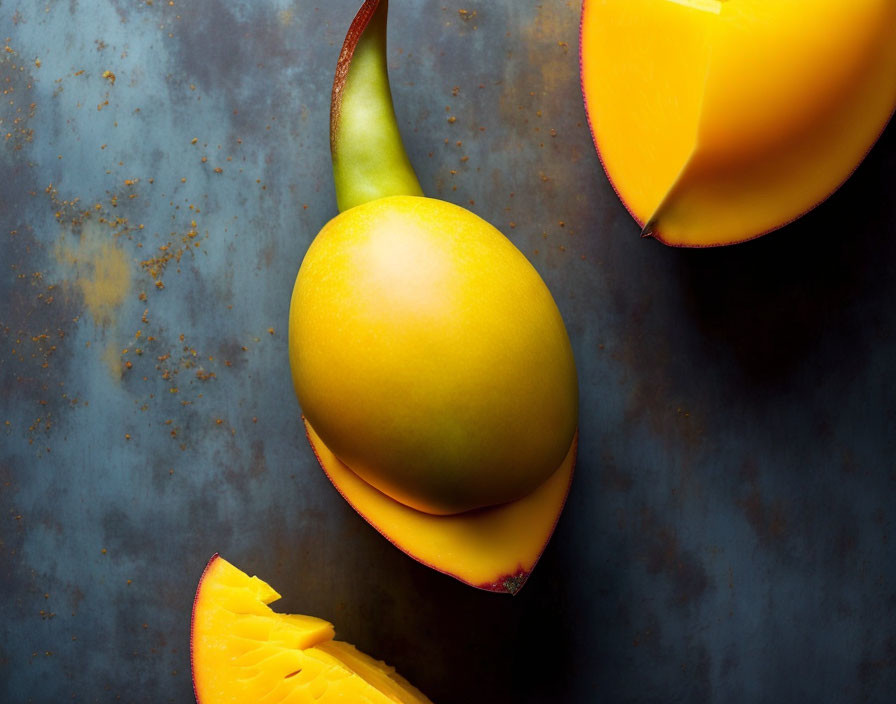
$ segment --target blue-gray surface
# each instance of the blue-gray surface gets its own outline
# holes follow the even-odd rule
[[[467,206],[497,225],[530,257],[554,293],[572,336],[581,380],[581,445],[574,487],[554,537],[527,586],[514,598],[480,592],[419,565],[387,543],[344,503],[320,471],[304,440],[289,377],[285,336],[290,288],[305,248],[335,209],[328,156],[328,85],[356,1],[2,1],[0,196],[0,384],[0,699],[4,702],[188,702],[192,697],[188,651],[190,602],[204,562],[215,551],[283,591],[282,608],[331,619],[342,638],[391,663],[438,702],[891,702],[896,682],[896,460],[896,130],[891,127],[852,179],[828,202],[796,224],[752,243],[718,251],[678,251],[644,240],[610,188],[593,149],[578,88],[578,2],[392,2],[390,61],[399,119],[426,192]]]

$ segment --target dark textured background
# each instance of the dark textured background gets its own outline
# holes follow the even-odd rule
[[[526,587],[514,598],[476,591],[417,564],[387,543],[343,502],[320,472],[302,434],[287,365],[286,334],[289,293],[304,250],[335,209],[328,157],[328,99],[336,55],[357,3],[351,1],[2,1],[0,56],[0,385],[0,702],[190,702],[188,646],[190,601],[205,561],[215,551],[284,592],[281,608],[330,618],[341,637],[390,662],[438,702],[886,702],[896,687],[896,553],[894,547],[896,468],[896,131],[891,127],[852,179],[822,207],[783,231],[724,251],[676,251],[641,239],[600,169],[588,132],[578,86],[578,2],[392,2],[390,61],[397,110],[409,151],[428,194],[463,204],[500,227],[531,259],[554,293],[573,339],[581,380],[581,447],[573,490],[552,542]]]

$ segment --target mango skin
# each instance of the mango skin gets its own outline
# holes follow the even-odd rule
[[[290,310],[289,351],[295,389],[305,416],[330,450],[364,480],[397,501],[427,513],[446,515],[517,500],[543,483],[565,459],[577,425],[578,387],[572,349],[559,311],[544,282],[522,253],[494,227],[464,208],[431,198],[397,196],[374,200],[341,213],[324,227],[306,254],[295,283]]]

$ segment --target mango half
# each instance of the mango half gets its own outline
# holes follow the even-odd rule
[[[745,241],[785,225],[814,207],[839,187],[860,163],[883,130],[896,107],[896,1],[883,0],[588,0],[583,5],[580,42],[582,90],[595,144],[611,183],[646,235],[675,246],[713,246]]]
[[[297,277],[291,301],[289,345],[294,384],[317,455],[331,479],[359,512],[397,545],[421,561],[473,585],[515,592],[540,554],[562,509],[571,475],[578,402],[577,379],[571,346],[560,313],[544,282],[523,255],[499,231],[469,211],[440,200],[412,196],[380,198],[344,211],[325,226],[308,250]],[[361,499],[351,499],[344,467],[372,489]],[[500,531],[480,533],[483,510],[504,516]],[[454,548],[426,554],[426,546],[446,539]],[[534,496],[535,505],[521,514],[513,503]],[[539,491],[556,473],[555,491]],[[485,556],[486,566],[474,567],[476,555]]]

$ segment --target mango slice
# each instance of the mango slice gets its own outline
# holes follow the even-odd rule
[[[307,616],[276,613],[267,606],[281,596],[261,579],[249,576],[216,554],[209,561],[200,580],[194,601],[191,632],[191,658],[195,693],[198,704],[326,704],[330,702],[356,702],[360,704],[425,704],[431,701],[384,663],[359,652],[351,645],[334,640],[333,626],[325,620]]]
[[[617,192],[645,233],[673,246],[711,246],[740,242],[783,226],[823,201],[852,173],[879,136],[896,107],[896,2],[881,0],[587,0],[583,6],[581,46],[582,88],[595,142],[606,171]]]
[[[541,555],[552,534],[569,492],[576,458],[577,434],[563,462],[545,482],[529,495],[510,503],[454,515],[437,515],[421,512],[396,501],[364,481],[329,450],[305,419],[307,436],[322,468],[335,487],[356,511],[395,546],[419,562],[469,585],[489,591],[514,594],[522,587]]]

